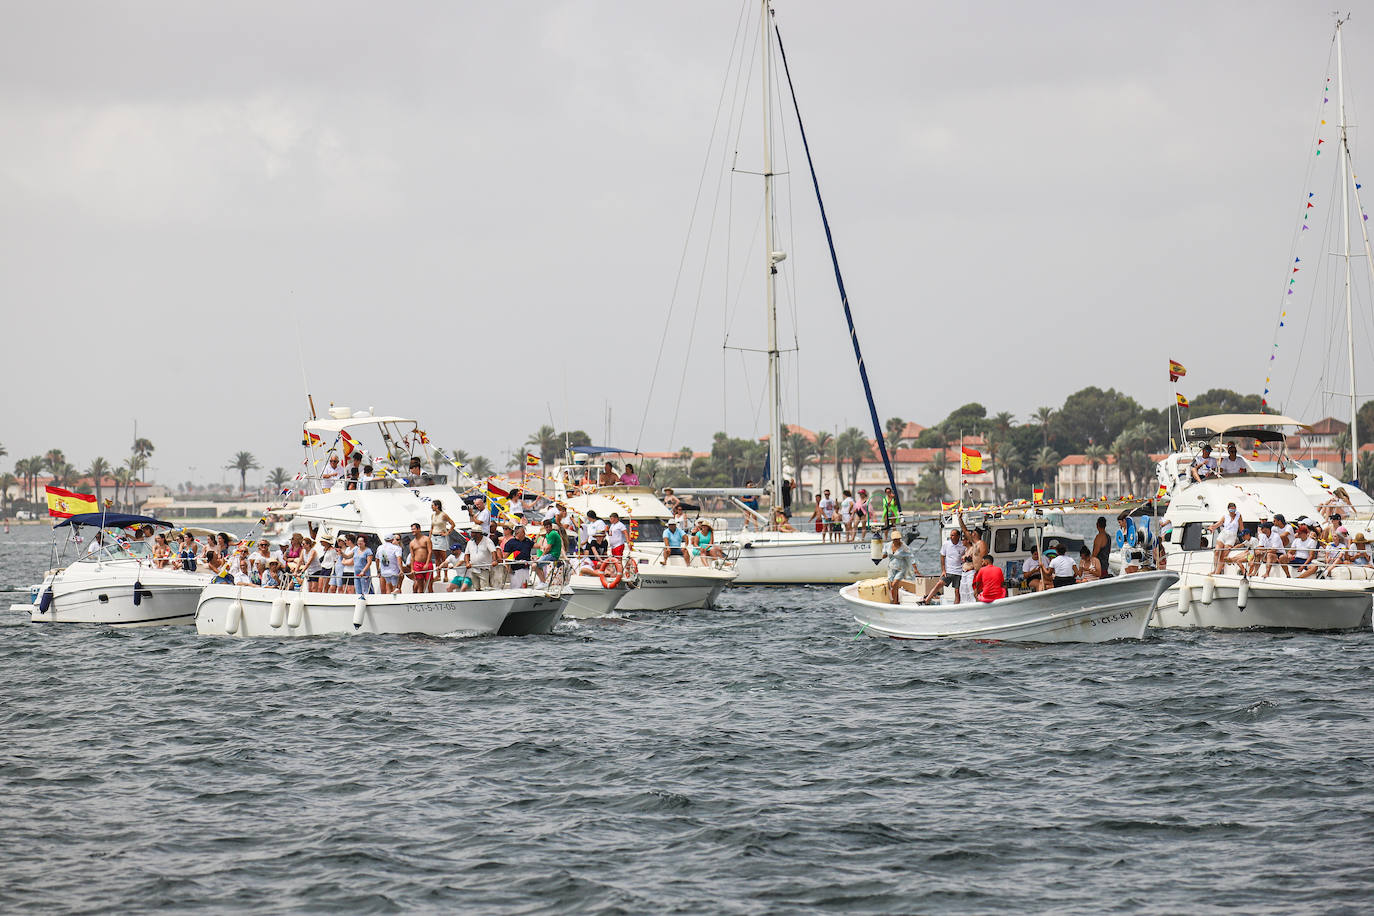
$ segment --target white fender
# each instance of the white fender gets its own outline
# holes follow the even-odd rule
[[[366,596],[360,595],[357,599],[353,616],[352,621],[354,629],[356,630],[362,627],[367,606]]]
[[[296,592],[290,604],[286,622],[287,627],[294,629],[302,625],[305,603],[304,598],[302,593]]]
[[[238,632],[242,620],[243,608],[241,601],[236,598],[230,605],[225,618],[224,628],[226,633],[232,635]]]
[[[1203,584],[1201,593],[1200,600],[1203,605],[1210,605],[1213,601],[1215,597],[1216,585],[1215,580],[1210,576],[1205,579]]]
[[[274,629],[278,629],[283,625],[286,614],[286,602],[283,595],[279,594],[272,601],[269,619],[269,626]]]
[[[1238,589],[1237,602],[1237,606],[1240,610],[1244,610],[1248,602],[1250,590],[1250,584],[1248,579],[1242,579]]]
[[[1178,588],[1178,611],[1181,616],[1188,614],[1191,609],[1192,597],[1192,587],[1189,585],[1180,585]]]
[[[873,562],[877,563],[881,561],[883,557],[883,543],[881,538],[874,536],[870,542],[870,557]]]

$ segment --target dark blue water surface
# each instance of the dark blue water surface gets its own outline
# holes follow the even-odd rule
[[[33,913],[178,911],[773,912],[1367,912],[1374,901],[1373,635],[1158,633],[1144,642],[1091,646],[917,645],[861,638],[832,589],[729,590],[718,610],[563,626],[555,636],[517,639],[356,638],[240,641],[198,637],[192,628],[133,630],[31,625],[19,614],[0,614],[0,911]],[[46,539],[32,526],[0,538],[0,583],[28,585],[46,565]]]

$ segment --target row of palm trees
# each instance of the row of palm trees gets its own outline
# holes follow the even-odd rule
[[[23,486],[23,496],[30,504],[41,503],[38,482],[45,477],[51,477],[54,486],[71,487],[84,477],[91,477],[97,500],[103,503],[106,478],[114,479],[113,499],[118,505],[131,496],[132,484],[140,479],[156,446],[149,439],[135,438],[129,457],[116,466],[104,457],[96,456],[85,469],[68,461],[63,450],[54,448],[41,455],[18,459],[15,463],[13,472],[0,473],[0,515],[8,508],[10,490],[17,486]],[[8,456],[8,450],[0,444],[0,459]]]

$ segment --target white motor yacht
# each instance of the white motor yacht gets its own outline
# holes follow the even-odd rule
[[[1290,567],[1274,567],[1269,575],[1255,575],[1235,564],[1228,564],[1222,574],[1215,574],[1215,535],[1210,529],[1234,502],[1244,526],[1254,532],[1260,522],[1281,515],[1295,527],[1302,519],[1319,517],[1319,511],[1298,473],[1285,455],[1283,428],[1302,426],[1298,421],[1275,414],[1198,416],[1182,424],[1187,448],[1160,461],[1156,471],[1170,501],[1164,516],[1164,530],[1172,529],[1164,542],[1165,566],[1179,574],[1179,582],[1160,599],[1155,618],[1156,626],[1176,628],[1287,628],[1313,630],[1344,630],[1370,626],[1374,573],[1370,566],[1344,564],[1321,567],[1316,575],[1298,579]],[[1193,480],[1190,470],[1202,444],[1236,440],[1253,441],[1264,448],[1270,460],[1247,467],[1245,472]]]
[[[72,516],[55,524],[54,529],[70,529],[74,538],[65,543],[86,549],[73,562],[48,572],[28,608],[33,622],[52,623],[94,623],[124,627],[192,624],[201,590],[211,581],[209,572],[175,568],[169,561],[162,565],[154,561],[151,541],[131,539],[130,531],[145,525],[165,529],[173,526],[154,517],[109,513],[91,513]],[[83,531],[89,533],[90,541],[77,541]]]
[[[564,584],[448,592],[445,584],[435,583],[433,592],[414,593],[412,580],[402,578],[400,590],[381,595],[375,571],[369,595],[212,584],[203,592],[194,618],[199,633],[207,635],[260,636],[302,636],[361,633],[499,635],[546,634],[553,629],[572,593]],[[365,483],[311,475],[306,481],[307,490],[291,524],[305,524],[323,540],[343,535],[368,535],[373,548],[397,533],[409,541],[413,522],[429,533],[433,503],[437,498],[460,529],[473,527],[458,491],[440,474],[423,473],[418,481],[408,478],[406,456],[427,442],[412,419],[332,408],[330,417],[305,423],[308,466],[319,466],[319,456],[341,438],[370,455],[371,463],[390,472]],[[381,437],[381,446],[372,454],[363,443]],[[557,584],[567,577],[560,573],[549,578]]]

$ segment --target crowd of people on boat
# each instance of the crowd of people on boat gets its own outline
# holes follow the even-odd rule
[[[1338,487],[1319,508],[1319,517],[1311,516],[1289,521],[1282,512],[1261,520],[1254,527],[1246,523],[1232,501],[1220,518],[1204,529],[1213,537],[1213,574],[1223,574],[1233,569],[1245,576],[1304,578],[1327,576],[1335,569],[1344,566],[1366,567],[1374,565],[1374,544],[1362,530],[1353,535],[1343,522],[1355,510],[1344,487]]]

